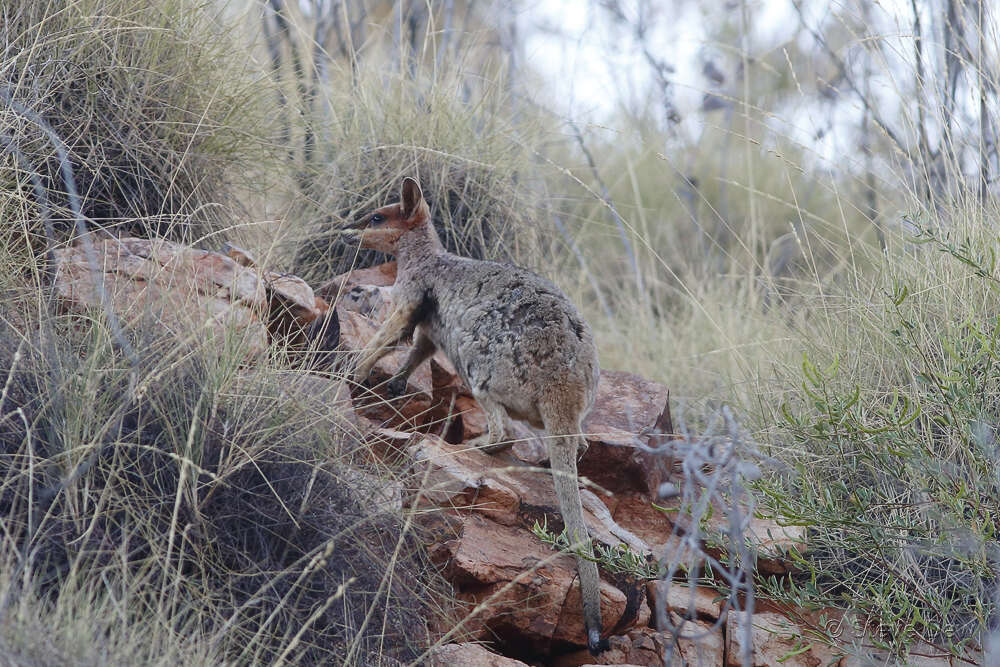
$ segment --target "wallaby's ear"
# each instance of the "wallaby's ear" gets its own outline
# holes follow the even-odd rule
[[[401,190],[402,211],[403,219],[409,219],[416,211],[423,199],[422,191],[416,180],[410,177],[405,177],[402,183]]]

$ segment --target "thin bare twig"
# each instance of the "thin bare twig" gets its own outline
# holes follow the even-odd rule
[[[801,1],[794,1],[793,5],[797,11],[801,24],[811,35],[822,48],[837,68],[840,76],[849,86],[879,128],[893,143],[911,164],[915,164],[915,158],[904,143],[882,118],[870,100],[866,98],[862,89],[854,80],[846,63],[836,53],[821,34],[807,23],[803,14]]]
[[[601,177],[593,156],[586,144],[583,137],[582,132],[576,122],[571,119],[567,119],[577,142],[586,159],[593,176],[601,191],[601,196],[611,215],[612,220],[616,226],[624,248],[632,267],[635,278],[636,286],[640,294],[644,293],[644,282],[638,264],[637,258],[627,232],[624,221],[614,204],[607,186]]]
[[[712,416],[702,435],[691,435],[685,423],[683,411],[679,412],[676,433],[647,433],[645,439],[637,438],[634,444],[638,450],[665,459],[668,471],[680,464],[682,481],[678,484],[671,481],[663,482],[657,492],[662,500],[678,499],[684,521],[676,520],[671,538],[675,547],[666,551],[661,559],[662,579],[669,586],[677,575],[684,571],[691,594],[689,605],[693,610],[695,589],[700,583],[701,573],[708,570],[729,590],[719,618],[711,627],[694,633],[684,631],[685,618],[677,625],[671,617],[666,594],[657,596],[655,616],[657,629],[693,640],[716,633],[730,613],[743,612],[745,617],[740,634],[740,663],[746,667],[752,664],[752,625],[749,621],[755,606],[753,575],[756,559],[755,549],[748,539],[755,503],[746,483],[761,477],[761,468],[755,461],[773,464],[772,460],[762,455],[726,405]],[[722,561],[704,552],[702,524],[719,508],[725,508],[727,519],[728,558]],[[665,664],[672,664],[673,644],[664,656]]]

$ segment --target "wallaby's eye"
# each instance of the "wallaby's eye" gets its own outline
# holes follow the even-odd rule
[[[385,219],[383,215],[375,213],[371,217],[371,223],[376,224],[382,223]]]

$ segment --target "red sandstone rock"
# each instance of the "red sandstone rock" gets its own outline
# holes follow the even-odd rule
[[[716,590],[706,586],[697,586],[693,588],[675,581],[652,581],[647,583],[647,593],[650,607],[655,610],[662,596],[666,610],[673,612],[683,618],[699,619],[711,622],[717,620],[720,616],[724,600]]]
[[[582,613],[582,602],[580,594],[579,580],[575,578],[563,602],[562,610],[553,639],[559,642],[578,644],[582,635],[581,630],[584,626],[584,621]],[[628,595],[617,589],[608,588],[608,591],[614,591],[615,611],[621,597],[625,599],[625,609],[619,612],[617,616],[609,619],[606,615],[601,617],[608,634],[607,626],[611,626],[615,632],[623,632],[630,627],[643,627],[648,626],[651,615],[651,611],[645,600],[641,599],[633,617],[626,620],[623,627],[613,627],[612,622],[621,625],[620,619],[624,616],[629,616],[628,601]],[[602,613],[607,605],[607,592],[602,589]]]
[[[784,667],[816,667],[827,666],[846,667],[847,661],[836,650],[803,633],[802,629],[783,615],[772,612],[757,612],[750,617],[751,631],[752,667],[767,667],[780,664]],[[741,667],[741,650],[747,619],[747,612],[731,612],[728,616],[726,635],[726,667]]]
[[[758,571],[767,574],[786,574],[793,568],[793,562],[785,555],[794,550],[803,553],[806,549],[806,528],[802,526],[783,526],[771,519],[755,517],[751,517],[749,530],[750,534],[749,539],[758,551],[757,562]]]
[[[479,644],[469,643],[462,643],[458,644],[448,644],[437,648],[432,651],[428,663],[429,667],[529,667],[526,663],[499,655],[491,652]]]
[[[427,436],[415,442],[408,450],[416,463],[410,487],[420,489],[411,496],[410,503],[424,507],[439,507],[462,518],[460,535],[445,534],[436,551],[438,561],[446,563],[445,573],[458,590],[459,597],[474,605],[483,605],[469,625],[475,636],[488,637],[490,632],[544,652],[552,641],[557,645],[583,645],[585,636],[573,557],[550,550],[530,530],[537,523],[557,532],[562,528],[550,473],[515,463],[508,455],[505,459]],[[645,587],[622,580],[601,585],[606,632],[619,624],[622,630],[648,622],[649,609],[645,602]],[[628,532],[615,524],[607,508],[586,490],[585,518],[594,538],[607,545],[619,545],[617,534]],[[643,544],[640,539],[634,547],[642,553]]]
[[[478,514],[464,515],[460,536],[442,545],[448,557],[445,573],[457,587],[457,597],[474,605],[474,610],[464,622],[464,629],[483,639],[494,637],[503,642],[515,642],[525,652],[546,653],[553,641],[581,645],[586,643],[578,593],[572,595],[575,577],[575,561],[571,556],[553,551],[524,529],[495,523]],[[610,584],[602,581],[601,604],[605,630],[610,630],[626,610],[626,595]]]
[[[396,263],[392,261],[374,267],[353,270],[335,277],[322,285],[316,291],[317,295],[342,311],[356,312],[373,319],[377,326],[388,313],[386,306],[390,303],[391,288],[396,278]]]
[[[98,284],[103,283],[110,307],[127,323],[135,323],[144,318],[151,318],[166,330],[193,343],[215,338],[225,345],[234,336],[243,337],[250,357],[262,353],[275,336],[302,339],[306,326],[327,312],[328,307],[300,278],[246,267],[222,253],[192,248],[162,240],[104,238],[91,241],[99,273],[93,271],[84,246],[80,245],[54,250],[56,269],[55,292],[69,311],[82,311],[101,306]]]
[[[648,495],[633,492],[628,494],[623,493],[615,495],[616,502],[613,516],[616,522],[626,527],[652,547],[665,543],[670,537],[673,527],[670,514],[654,507],[654,503]]]
[[[338,275],[317,288],[316,293],[332,304],[337,304],[342,297],[347,294],[355,287],[388,287],[394,284],[396,276],[397,266],[395,261],[390,261],[376,266],[362,269],[357,269]]]
[[[669,394],[665,386],[630,373],[602,370],[595,403],[583,425],[590,447],[579,464],[579,472],[601,486],[615,492],[641,491],[647,493],[655,493],[661,475],[650,476],[657,468],[651,466],[647,455],[636,449],[637,437],[655,426]]]
[[[721,629],[713,629],[710,624],[701,621],[681,623],[678,617],[679,636],[675,644],[671,633],[657,631],[650,628],[636,628],[621,636],[610,638],[611,649],[598,656],[592,656],[586,651],[579,651],[557,657],[552,662],[553,667],[582,667],[586,665],[619,665],[628,664],[646,667],[669,667],[680,664],[715,666],[724,664],[724,640]]]
[[[239,264],[246,267],[253,268],[257,267],[257,262],[255,257],[249,252],[244,249],[227,242],[223,244],[222,252]]]
[[[773,520],[754,516],[750,518],[749,528],[745,537],[752,546],[757,549],[757,571],[767,574],[787,574],[793,568],[793,561],[787,554],[793,549],[800,553],[806,552],[806,529],[802,526],[782,526]],[[717,507],[708,521],[708,527],[704,530],[707,543],[704,551],[714,557],[721,558],[729,548],[728,527],[728,508]]]
[[[422,482],[421,500],[442,507],[458,508],[464,511],[481,513],[498,523],[530,529],[535,523],[547,523],[549,530],[558,532],[563,529],[551,476],[549,471],[517,464],[508,455],[492,456],[462,444],[450,444],[434,436],[419,439],[410,449],[411,458],[417,463],[414,484]],[[594,513],[592,503],[584,503],[584,516],[592,537],[609,546],[619,544],[622,540],[614,535],[622,529],[607,518]]]

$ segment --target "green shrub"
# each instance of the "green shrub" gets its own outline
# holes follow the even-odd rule
[[[933,230],[925,228],[915,240],[930,243],[894,254],[866,304],[852,300],[840,315],[844,324],[829,328],[829,346],[814,338],[802,366],[799,390],[782,406],[782,421],[774,434],[785,447],[783,458],[796,466],[797,474],[761,487],[770,510],[783,521],[808,527],[808,551],[789,591],[773,580],[764,586],[767,594],[808,606],[846,608],[869,637],[901,655],[918,639],[959,653],[969,642],[981,645],[995,608],[1000,510],[1000,448],[997,441],[1000,416],[1000,324],[996,302],[1000,283],[991,259],[998,243],[978,230],[957,244]]]

